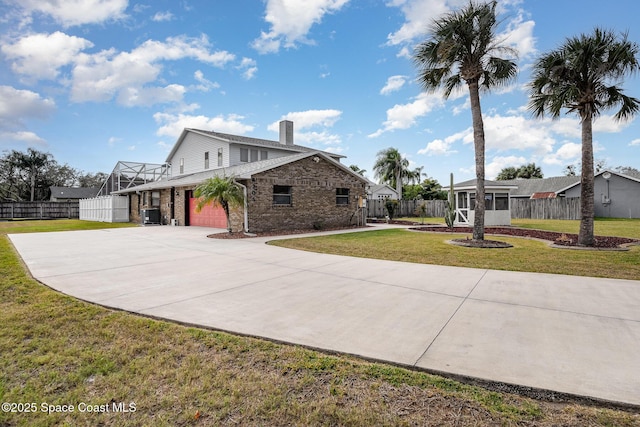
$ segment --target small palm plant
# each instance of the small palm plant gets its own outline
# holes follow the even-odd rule
[[[232,230],[230,219],[230,207],[243,205],[244,201],[244,195],[242,187],[235,181],[234,177],[224,177],[218,177],[210,178],[201,184],[197,186],[194,192],[194,196],[199,198],[196,208],[196,212],[200,212],[204,206],[211,204],[214,206],[221,206],[225,212],[227,224],[227,229],[231,234]]]

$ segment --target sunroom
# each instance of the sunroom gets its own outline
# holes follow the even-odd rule
[[[510,192],[518,187],[517,186],[509,185],[495,181],[485,180],[485,226],[500,226],[511,225],[511,213]],[[466,226],[473,225],[475,216],[476,192],[476,179],[454,184],[454,189],[456,215],[454,225],[459,226]],[[443,188],[443,190],[449,190],[449,188]]]

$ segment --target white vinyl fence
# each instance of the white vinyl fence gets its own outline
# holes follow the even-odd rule
[[[129,222],[129,205],[127,196],[108,195],[89,199],[81,199],[79,203],[79,220],[106,222]]]

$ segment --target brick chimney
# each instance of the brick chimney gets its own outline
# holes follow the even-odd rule
[[[279,122],[279,142],[284,145],[293,145],[293,121],[283,120]]]

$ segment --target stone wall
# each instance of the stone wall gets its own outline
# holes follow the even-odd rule
[[[248,232],[264,232],[268,231],[342,227],[355,224],[358,210],[358,198],[365,198],[365,183],[341,168],[321,157],[315,157],[318,161],[313,161],[314,157],[310,157],[254,175],[252,179],[239,181],[247,187],[248,201]],[[160,189],[160,211],[162,224],[169,224],[171,219],[171,192],[175,191],[173,216],[177,221],[179,226],[187,225],[188,198],[196,186]],[[274,204],[274,185],[291,187],[291,204],[286,206]],[[143,205],[143,196],[131,193],[130,213],[132,221],[140,222],[140,210],[152,207]],[[244,208],[240,206],[231,208],[231,225],[234,232],[244,230]],[[338,188],[349,190],[348,204],[338,204],[336,194]],[[146,199],[151,202],[150,190]]]
[[[355,223],[355,216],[358,209],[358,197],[365,197],[365,183],[357,179],[350,173],[320,157],[314,157],[319,160],[315,162],[313,156],[254,175],[251,181],[247,181],[249,203],[249,232],[263,232],[267,231],[341,227]],[[274,185],[291,187],[291,204],[286,206],[274,204]],[[336,191],[339,187],[349,189],[348,205],[337,204]]]

